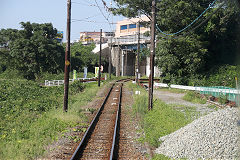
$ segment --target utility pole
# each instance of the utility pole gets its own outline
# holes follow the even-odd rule
[[[67,3],[67,28],[66,35],[67,41],[65,53],[65,62],[64,79],[64,102],[63,111],[67,112],[68,110],[68,100],[69,84],[69,79],[70,63],[70,39],[71,23],[71,0],[68,0]]]
[[[139,66],[139,62],[140,48],[140,24],[139,20],[137,25],[138,29],[138,37],[137,52],[137,62],[136,77],[136,84],[140,83],[139,82],[139,69],[140,71]]]
[[[117,61],[116,72],[116,76],[119,77],[120,75],[120,51],[121,53],[119,42],[118,43],[118,48]]]
[[[109,53],[109,79],[111,79],[111,75],[112,67],[111,69],[112,65],[111,67],[112,63],[111,55],[112,49],[112,35],[111,37],[111,41]]]
[[[98,80],[98,87],[100,87],[101,71],[101,59],[102,45],[102,29],[100,29],[100,47],[99,60],[99,67]]]
[[[149,97],[148,110],[152,110],[153,106],[153,92],[154,70],[154,66],[155,50],[155,32],[156,28],[155,30],[156,20],[156,12],[155,14],[156,8],[156,1],[154,0],[152,0],[152,11],[151,28],[151,45],[150,62],[150,68],[149,85]]]

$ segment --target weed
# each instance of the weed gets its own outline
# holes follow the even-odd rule
[[[186,93],[187,91],[182,89],[168,88],[158,88],[157,90],[163,91],[167,91],[173,93]]]
[[[208,105],[207,107],[211,109],[213,109],[217,111],[218,109],[219,108],[215,106],[217,105]]]
[[[137,140],[142,143],[148,142],[151,146],[158,147],[161,142],[159,142],[159,138],[163,136],[167,135],[177,130],[191,122],[197,117],[199,117],[199,112],[196,111],[196,107],[191,107],[180,105],[168,105],[160,100],[156,100],[153,105],[153,109],[152,111],[148,111],[148,103],[147,105],[148,100],[147,98],[148,96],[146,91],[138,87],[134,84],[128,83],[129,90],[130,89],[134,94],[136,89],[141,91],[141,95],[135,95],[133,96],[134,100],[133,109],[133,115],[137,115],[140,119],[140,123],[144,132],[145,137],[141,137]],[[157,154],[152,158],[155,160],[167,160],[171,158],[169,158],[163,155],[159,155]]]
[[[81,138],[77,136],[68,136],[69,141],[70,140],[74,140],[72,141],[77,142],[81,140]]]
[[[69,109],[67,113],[62,111],[61,105],[62,107],[63,86],[57,87],[40,87],[38,83],[24,80],[10,80],[6,81],[1,81],[0,86],[0,115],[1,119],[0,124],[0,159],[35,159],[44,154],[45,150],[44,147],[50,143],[58,139],[58,135],[63,136],[68,132],[68,128],[70,128],[81,125],[86,126],[87,117],[79,111],[81,107],[91,101],[96,95],[99,88],[95,87],[97,83],[86,84],[84,92],[83,92],[69,96]],[[79,141],[75,136],[73,141]],[[86,128],[82,128],[81,130],[86,132]]]
[[[227,103],[228,102],[228,98],[227,95],[222,95],[224,94],[220,95],[220,97],[218,97],[218,102],[222,105]]]
[[[184,126],[190,122],[191,122],[192,118],[191,119],[192,113],[189,112],[191,111],[186,111],[186,113],[176,110],[173,106],[165,104],[159,100],[156,100],[153,105],[153,109],[152,111],[148,111],[148,103],[147,105],[148,100],[147,98],[148,96],[146,91],[138,87],[134,84],[128,82],[128,86],[135,94],[135,90],[139,90],[141,91],[141,95],[134,95],[133,98],[134,98],[133,111],[134,115],[138,115],[142,127],[145,133],[145,137],[140,140],[144,140],[143,139],[149,143],[153,146],[157,147],[159,144],[159,140],[158,142],[159,137],[169,134]]]
[[[190,91],[189,91],[184,95],[183,100],[184,100],[195,103],[201,104],[205,104],[207,100],[205,97],[203,97],[198,93]]]
[[[144,132],[145,130],[146,139],[150,144],[156,147],[160,144],[158,138],[169,134],[184,126],[190,122],[191,122],[191,117],[185,117],[190,115],[189,114],[185,114],[175,109],[171,106],[164,103],[158,100],[154,105],[154,106],[153,110],[148,112],[144,117]]]
[[[96,110],[95,108],[94,108],[87,108],[87,111],[91,112],[92,115]]]
[[[153,158],[151,159],[154,160],[170,160],[170,158],[164,155],[160,154],[155,154]]]

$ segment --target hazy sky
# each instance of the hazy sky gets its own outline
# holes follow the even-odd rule
[[[61,31],[64,31],[64,39],[65,37],[66,28],[67,10],[67,0],[0,0],[0,29],[5,28],[11,28],[20,29],[19,23],[28,21],[38,23],[52,23],[54,27]],[[71,28],[71,40],[79,39],[79,33],[83,31],[99,31],[101,28],[104,31],[112,31],[106,19],[107,17],[111,23],[113,16],[113,22],[124,19],[122,17],[109,15],[109,14],[104,7],[101,0],[96,0],[106,18],[102,14],[99,9],[96,5],[95,0],[72,0],[72,20],[76,19],[79,20],[85,20],[83,21],[76,21],[72,23]],[[105,1],[109,7],[111,0],[105,0]],[[112,28],[115,29],[115,23]],[[91,17],[87,19],[87,17]],[[92,22],[85,22],[90,21]]]

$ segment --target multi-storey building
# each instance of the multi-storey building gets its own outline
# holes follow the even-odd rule
[[[88,44],[92,43],[99,44],[100,42],[100,32],[95,32],[95,31],[93,32],[80,32],[80,42],[82,42],[84,44]],[[107,42],[110,37],[114,36],[114,33],[112,32],[102,32],[102,42],[105,43]]]
[[[137,18],[127,19],[117,22],[116,26],[115,37],[115,38],[122,37],[137,35],[135,34],[139,31],[137,29],[138,25],[138,22],[149,22],[149,21],[148,17],[144,16],[143,17]],[[140,33],[142,34],[146,32],[146,31],[150,31],[150,28],[146,27],[142,25],[140,25]]]
[[[119,76],[119,75],[126,76],[134,76],[137,72],[141,75],[145,75],[149,76],[150,72],[150,61],[149,57],[140,61],[139,70],[137,70],[137,63],[136,58],[137,54],[138,34],[138,26],[140,29],[140,49],[147,48],[149,48],[150,40],[150,36],[144,36],[146,32],[150,31],[149,25],[150,19],[146,16],[141,16],[143,17],[127,19],[117,22],[116,27],[115,36],[112,41],[111,45],[115,47],[113,47],[112,58],[112,63],[116,70],[116,75]],[[159,76],[159,71],[156,67],[155,70],[155,76]]]

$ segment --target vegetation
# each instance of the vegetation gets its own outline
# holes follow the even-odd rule
[[[187,101],[195,103],[204,104],[206,103],[207,99],[198,93],[197,92],[189,91],[184,95],[183,99]]]
[[[158,88],[157,90],[170,92],[173,93],[186,93],[187,91],[182,89],[178,89],[172,88],[168,87],[170,88]]]
[[[98,66],[99,56],[96,54],[91,53],[94,48],[95,48],[95,44],[92,44],[88,46],[85,46],[80,42],[76,43],[74,43],[71,47],[71,61],[72,69],[74,69],[78,71],[83,71],[83,67],[88,67],[88,71],[91,72],[95,72],[95,66]]]
[[[219,98],[218,96],[218,102],[222,105],[227,103],[228,102],[228,98],[227,95],[222,94],[222,96],[221,94]]]
[[[22,30],[10,29],[0,29],[0,36],[0,74],[6,72],[5,74],[9,74],[13,72],[20,76],[29,80],[33,80],[40,79],[43,75],[50,74],[60,75],[63,71],[64,67],[64,58],[65,60],[64,52],[65,44],[61,44],[56,40],[57,34],[57,29],[53,27],[51,23],[42,24],[26,22],[27,23],[21,22]],[[88,72],[94,72],[94,68],[98,63],[98,55],[92,53],[92,51],[95,47],[95,45],[85,46],[80,43],[75,43],[71,45],[71,70],[76,69],[78,72],[83,71],[83,67],[88,67]],[[104,65],[107,62],[103,61]]]
[[[147,100],[147,92],[143,89],[139,87],[136,87],[136,85],[128,83],[128,87],[134,92],[137,90],[141,92],[141,94],[139,95],[134,95],[134,104],[133,106],[134,116],[137,116],[140,120],[140,122],[145,134],[144,140],[153,146],[156,147],[158,146],[160,142],[158,141],[159,137],[167,135],[177,130],[182,127],[191,122],[196,115],[196,114],[193,110],[188,107],[186,107],[178,105],[168,105],[163,102],[159,100],[154,100],[154,104],[153,109],[152,111],[147,111],[147,105],[148,107]],[[180,110],[176,107],[179,107],[184,110],[184,112],[178,111]]]
[[[156,52],[156,65],[161,69],[164,82],[171,83],[188,85],[227,85],[230,87],[234,86],[234,76],[240,71],[240,67],[235,67],[239,62],[238,50],[239,51],[238,45],[239,35],[237,34],[239,30],[239,16],[240,9],[236,7],[237,0],[228,1],[218,0],[214,6],[212,7],[189,28],[178,34],[174,34],[171,36],[158,32],[158,38]],[[195,1],[185,0],[180,1],[176,0],[171,1],[167,0],[155,1],[157,2],[157,25],[162,31],[168,34],[175,33],[181,30],[193,22],[213,1],[211,0],[199,0]],[[113,0],[118,4],[119,8],[112,8],[114,13],[129,17],[136,17],[139,13],[151,17],[151,6],[152,0],[139,1],[139,0],[124,1],[120,0]],[[221,75],[222,71],[226,69],[228,71]],[[200,23],[206,20],[206,22],[201,24]]]
[[[171,159],[163,155],[157,154],[153,156],[155,157],[152,158],[152,160],[169,160]]]
[[[33,23],[27,22],[21,22],[22,30],[16,30],[8,29],[6,30],[2,29],[0,34],[3,36],[0,41],[1,45],[5,46],[6,53],[4,52],[8,60],[12,63],[5,66],[6,67],[10,67],[15,69],[22,73],[27,79],[34,79],[43,72],[57,73],[63,69],[64,61],[64,48],[59,44],[55,38],[57,35],[57,31],[50,23],[42,24]],[[4,59],[5,57],[0,56]]]
[[[189,79],[189,85],[196,86],[227,86],[232,88],[236,88],[236,84],[235,77],[240,77],[239,75],[240,71],[240,65],[236,66],[230,65],[224,65],[220,67],[213,68],[205,75],[194,76]]]
[[[80,125],[85,125],[86,117],[81,112],[80,106],[85,105],[95,97],[96,93],[99,88],[95,87],[97,83],[93,83],[84,85],[81,83],[77,82],[70,85],[69,110],[67,113],[63,113],[62,108],[63,90],[63,86],[57,87],[41,87],[38,83],[25,80],[0,80],[0,155],[1,159],[34,159],[43,154],[45,151],[44,147],[58,138],[59,133],[65,130],[69,127],[73,127],[80,123]]]
[[[217,110],[220,108],[215,105],[208,105],[207,107],[211,109],[213,109],[217,111]]]

